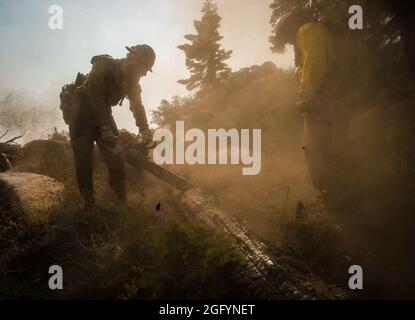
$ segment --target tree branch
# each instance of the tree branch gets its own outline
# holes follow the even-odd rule
[[[8,144],[15,141],[16,140],[24,136],[22,135],[15,137],[5,142],[5,144]]]
[[[8,128],[0,137],[1,140],[4,136],[6,136],[9,130]]]

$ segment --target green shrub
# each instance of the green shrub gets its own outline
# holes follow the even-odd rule
[[[328,220],[324,214],[319,212],[310,212],[307,217],[286,222],[281,225],[281,246],[304,267],[314,273],[330,281],[342,282],[347,274],[348,266],[350,263],[350,258],[346,254],[345,244],[343,242],[339,227]]]
[[[212,234],[200,226],[185,223],[146,210],[144,195],[127,205],[119,206],[107,203],[93,213],[80,210],[76,194],[68,188],[67,197],[62,208],[51,214],[50,224],[31,228],[16,221],[3,222],[0,229],[1,251],[0,260],[0,297],[5,298],[88,299],[185,299],[198,298],[215,299],[238,296],[238,284],[234,276],[235,270],[242,258],[232,250],[231,243],[222,236]],[[64,271],[64,291],[52,291],[47,289],[48,275],[47,270],[51,264],[60,264]]]

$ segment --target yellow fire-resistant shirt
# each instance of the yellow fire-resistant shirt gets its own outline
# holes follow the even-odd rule
[[[300,83],[300,95],[305,101],[309,101],[313,100],[323,83],[329,70],[334,54],[334,37],[327,27],[320,23],[307,23],[300,28],[297,34],[296,40],[298,48],[302,55],[302,63],[298,72]]]

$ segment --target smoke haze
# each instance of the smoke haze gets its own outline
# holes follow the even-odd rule
[[[188,95],[186,89],[175,81],[188,77],[184,55],[176,46],[184,43],[184,34],[194,33],[193,20],[199,19],[203,0],[139,1],[35,1],[22,2],[10,1],[2,1],[0,5],[0,42],[6,44],[0,52],[0,92],[3,97],[11,92],[20,92],[31,98],[45,100],[49,109],[56,108],[58,114],[60,86],[73,81],[78,71],[85,73],[90,71],[90,58],[95,55],[106,53],[118,58],[125,56],[124,46],[139,43],[147,43],[154,47],[157,57],[154,73],[141,80],[143,92],[143,101],[148,113],[159,105],[161,99],[169,98],[175,95]],[[225,49],[234,51],[232,57],[227,61],[230,67],[234,70],[271,60],[277,65],[286,68],[293,64],[293,52],[278,56],[271,53],[268,38],[271,32],[269,1],[259,1],[247,0],[239,1],[219,0],[217,2],[222,21],[221,33],[224,37],[222,44]],[[135,132],[136,129],[126,101],[124,108],[114,108],[114,114],[119,126]],[[48,29],[49,7],[54,4],[60,5],[63,10],[63,30]],[[56,124],[60,128],[66,128],[60,119]]]

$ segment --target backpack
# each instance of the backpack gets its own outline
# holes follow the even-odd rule
[[[68,84],[63,86],[60,95],[60,108],[62,112],[64,121],[68,125],[70,125],[76,121],[79,115],[81,106],[83,102],[83,98],[81,93],[77,89],[84,84],[87,76],[81,73],[78,73],[75,82]]]

